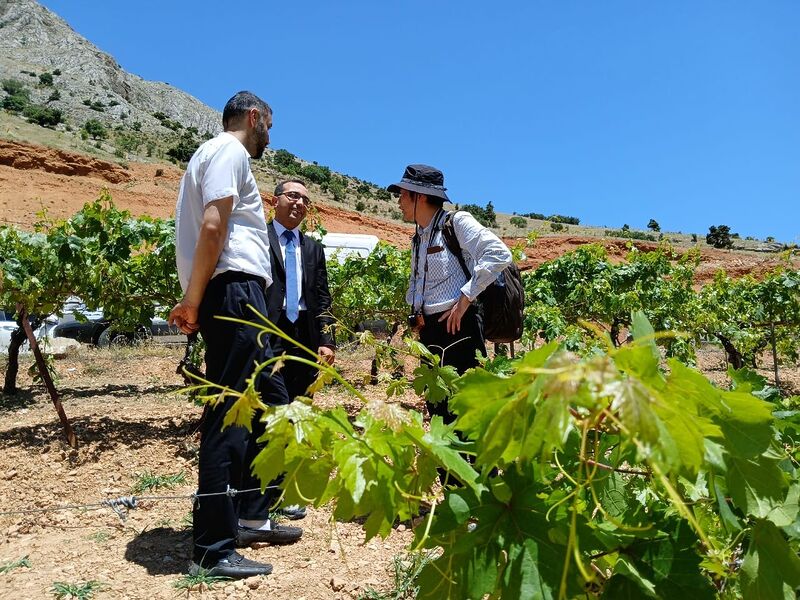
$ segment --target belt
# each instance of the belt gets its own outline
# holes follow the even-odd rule
[[[259,284],[259,285],[263,290],[267,290],[266,279],[263,277],[239,271],[226,271],[213,277],[210,283],[226,284],[236,282],[244,282],[253,281]]]

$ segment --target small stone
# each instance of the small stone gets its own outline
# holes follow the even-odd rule
[[[4,475],[4,479],[6,480],[10,480],[16,477],[18,473],[15,469],[9,469]]]
[[[340,591],[344,588],[346,584],[346,580],[338,576],[333,576],[330,581],[330,587],[336,592]]]
[[[397,530],[398,532],[402,532],[406,530],[406,528],[405,524],[402,524],[402,523],[397,526]]]
[[[247,587],[252,590],[256,590],[260,588],[261,582],[260,578],[248,578],[245,582]]]

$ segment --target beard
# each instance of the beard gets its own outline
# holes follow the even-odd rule
[[[252,157],[259,160],[263,155],[265,149],[269,142],[269,131],[267,126],[260,118],[254,130],[254,134],[256,145],[256,152]]]

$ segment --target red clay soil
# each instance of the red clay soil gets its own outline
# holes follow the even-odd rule
[[[165,217],[173,215],[182,171],[171,164],[155,164],[131,162],[125,167],[88,156],[24,143],[0,140],[0,221],[28,228],[38,220],[37,213],[45,208],[50,217],[65,218],[80,210],[84,203],[97,198],[103,188],[108,189],[118,207],[129,210],[132,214]],[[403,248],[408,248],[413,231],[411,226],[334,207],[323,202],[316,203],[326,230],[333,232],[373,234],[383,240]],[[612,260],[624,260],[631,243],[644,252],[658,247],[653,243],[606,238],[544,235],[538,238],[533,246],[524,250],[527,258],[521,268],[534,268],[584,244],[599,243],[604,246]],[[736,277],[749,273],[759,276],[781,262],[775,255],[701,248],[701,265],[697,271],[698,284],[710,280],[715,272],[721,269]],[[520,240],[505,238],[506,243],[512,245]]]

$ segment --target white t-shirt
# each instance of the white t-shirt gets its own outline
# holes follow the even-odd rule
[[[233,196],[233,207],[228,222],[228,235],[212,277],[227,271],[236,271],[264,277],[268,287],[272,282],[269,258],[269,242],[262,200],[250,167],[248,152],[235,136],[224,132],[202,144],[191,158],[181,182],[176,209],[176,255],[179,278],[183,291],[187,289],[192,270],[193,260],[205,207],[209,202]]]

